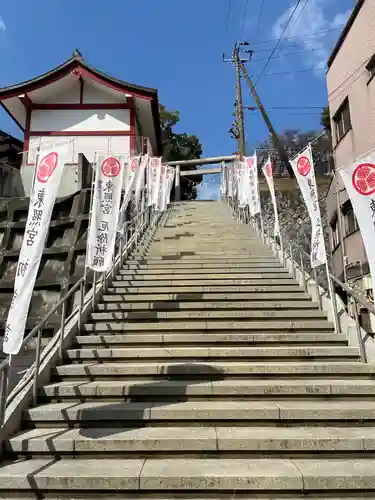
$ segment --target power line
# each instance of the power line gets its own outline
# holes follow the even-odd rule
[[[285,54],[285,53],[274,55],[271,59],[281,58],[289,56],[304,55],[306,54],[306,50],[303,50],[303,51],[288,53]],[[257,62],[264,61],[268,59],[267,57],[263,58],[259,58],[261,59],[254,58],[256,59],[252,59],[252,62]],[[319,48],[315,49],[311,49],[311,52],[322,50]]]
[[[314,67],[316,68],[311,68],[295,70],[291,71],[277,72],[269,73],[266,75],[264,76],[282,75],[299,73],[317,71],[326,71],[326,68],[318,68]],[[258,74],[260,75],[252,75],[252,78],[257,77],[259,81],[259,77],[263,75],[263,73]]]
[[[286,24],[285,25],[283,30],[272,52],[264,66],[262,71],[257,80],[254,86],[256,87],[256,86],[259,82],[260,78],[262,77],[270,62],[272,57],[275,53],[278,47],[281,42],[282,38],[294,15],[297,9],[301,2],[301,0],[297,0],[297,2]]]
[[[240,40],[244,39],[243,38],[243,35],[247,13],[249,0],[245,0],[245,7],[242,21],[242,25],[240,35]]]
[[[257,37],[260,25],[261,18],[263,13],[263,9],[265,4],[265,0],[262,0],[261,7],[260,5],[260,10],[258,16],[256,28],[254,38],[256,38]]]
[[[328,97],[330,97],[349,80],[353,75],[368,63],[371,58],[371,56],[364,61],[351,73],[349,75],[346,79],[328,94]],[[357,79],[361,76],[362,72],[358,77]]]
[[[291,34],[294,28],[298,22],[301,16],[309,1],[310,0],[305,0],[305,2],[297,16],[293,25],[289,32],[289,34]],[[272,58],[271,56],[270,60],[270,62]],[[298,7],[298,4],[295,6]],[[292,16],[293,18],[293,15]],[[269,65],[269,62],[268,63]]]
[[[226,24],[225,36],[225,40],[227,40],[228,35],[229,31],[229,26],[231,14],[232,4],[232,0],[229,0],[228,7],[227,17]]]
[[[300,38],[304,40],[307,37],[313,37],[319,34],[322,34],[336,31],[340,31],[343,29],[341,28],[333,28],[325,30],[308,33],[302,36],[301,35],[291,36],[288,37],[284,40],[287,41],[292,39],[296,39]],[[265,40],[255,41],[251,43],[256,44],[270,43],[274,42],[274,39],[267,39],[269,40]]]

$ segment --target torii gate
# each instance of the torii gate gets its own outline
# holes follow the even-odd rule
[[[181,197],[180,182],[180,166],[208,165],[221,163],[232,163],[238,156],[222,156],[220,157],[213,157],[189,160],[168,162],[168,166],[175,166],[175,201],[180,201]],[[274,177],[275,189],[281,191],[294,191],[299,189],[296,179],[287,177]],[[210,174],[221,174],[223,168],[219,167],[210,168],[195,170],[188,170],[183,172],[183,176],[190,176]],[[331,176],[317,176],[316,180],[317,182],[318,188],[322,189],[328,186],[331,180]],[[259,187],[260,191],[268,191],[268,187],[266,181],[263,177],[259,177]]]

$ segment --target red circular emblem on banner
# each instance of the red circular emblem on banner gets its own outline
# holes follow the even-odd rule
[[[252,157],[248,157],[246,161],[247,163],[248,168],[252,168],[254,164],[254,158]]]
[[[133,158],[130,166],[132,172],[134,172],[138,169],[139,165],[139,161],[138,158]]]
[[[266,169],[266,173],[267,177],[272,178],[273,173],[272,168],[270,163],[267,163],[265,169]]]
[[[157,158],[152,158],[150,162],[151,167],[155,167],[154,168],[158,166],[159,163]]]
[[[365,163],[357,166],[354,171],[352,177],[352,183],[357,192],[363,195],[368,196],[375,193],[375,164]]]
[[[117,159],[113,157],[109,157],[104,160],[102,164],[102,173],[107,177],[115,177],[119,175],[120,171],[120,163]]]
[[[301,156],[298,161],[297,163],[297,167],[298,171],[302,176],[306,176],[310,173],[311,169],[311,163],[309,159],[305,156]]]
[[[37,179],[39,182],[46,183],[53,172],[57,166],[58,162],[58,153],[52,152],[43,157],[39,164],[37,174]]]

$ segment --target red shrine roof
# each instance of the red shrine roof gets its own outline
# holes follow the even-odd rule
[[[156,89],[137,85],[117,79],[91,66],[84,61],[83,57],[78,53],[57,67],[35,78],[13,85],[4,88],[0,88],[0,104],[24,131],[25,125],[25,119],[20,116],[20,103],[24,109],[29,105],[32,109],[34,103],[37,105],[43,102],[45,93],[47,88],[51,89],[52,84],[56,84],[70,76],[76,79],[88,80],[117,94],[126,94],[134,97],[138,111],[139,111],[139,104],[142,112],[146,113],[146,103],[150,103],[147,108],[151,111],[157,148],[161,152],[161,137],[158,92]],[[144,104],[140,104],[142,100]]]

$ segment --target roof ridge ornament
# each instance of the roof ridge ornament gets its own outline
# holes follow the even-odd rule
[[[79,51],[80,50],[76,48],[73,53],[73,57],[75,58],[79,58],[83,60],[83,54]]]

